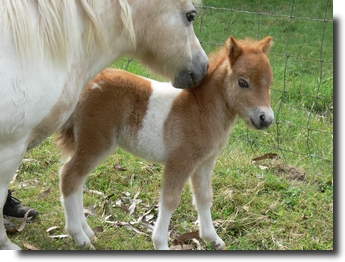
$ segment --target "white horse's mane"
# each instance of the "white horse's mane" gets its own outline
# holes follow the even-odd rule
[[[60,0],[37,0],[35,7],[39,15],[38,20],[38,27],[34,33],[28,26],[32,21],[27,0],[3,0],[2,16],[4,17],[5,26],[11,29],[15,45],[18,51],[22,57],[27,57],[32,49],[34,43],[38,44],[43,53],[42,56],[46,58],[51,57],[54,61],[65,60],[71,50],[75,50],[75,47],[81,44],[77,36],[81,29],[81,23],[80,25],[81,16],[85,16],[85,28],[84,40],[86,56],[94,48],[102,48],[109,51],[109,47],[106,41],[103,27],[99,15],[101,10],[102,1],[96,0],[84,0],[74,1],[70,0],[66,1]],[[128,34],[132,43],[136,43],[131,14],[131,9],[126,0],[119,0],[121,8],[121,20],[125,26],[126,34]],[[78,11],[78,6],[81,7],[82,12]],[[77,49],[83,48],[80,45]]]
[[[128,3],[127,0],[119,0],[120,5],[122,9],[121,12],[121,19],[124,25],[126,30],[124,32],[128,34],[131,43],[134,47],[136,44],[136,37],[132,19],[132,12],[131,8]]]

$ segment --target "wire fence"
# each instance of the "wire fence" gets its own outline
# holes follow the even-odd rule
[[[229,35],[239,39],[248,37],[260,39],[268,35],[272,36],[274,44],[269,54],[274,75],[274,82],[271,88],[272,103],[275,116],[275,125],[267,131],[269,135],[261,136],[256,132],[246,128],[246,132],[234,132],[232,136],[238,136],[245,139],[248,146],[255,156],[269,151],[278,153],[285,160],[320,173],[326,173],[333,172],[333,4],[332,0],[301,1],[295,0],[288,1],[270,0],[245,1],[233,0],[203,0],[203,6],[197,7],[199,15],[194,22],[195,32],[207,53],[222,46]],[[131,71],[130,67],[134,61],[126,60],[122,68]]]

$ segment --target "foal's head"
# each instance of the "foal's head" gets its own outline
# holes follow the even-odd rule
[[[273,121],[274,115],[270,103],[270,92],[269,88],[272,83],[272,70],[267,55],[267,53],[272,44],[271,37],[267,37],[259,41],[236,41],[231,35],[226,43],[226,51],[230,64],[230,73],[227,80],[227,95],[229,103],[236,112],[243,118],[247,125],[257,129],[264,129],[269,127]]]

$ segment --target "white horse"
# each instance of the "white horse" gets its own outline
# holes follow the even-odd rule
[[[2,209],[8,192],[7,188],[23,158],[24,154],[52,134],[69,118],[75,107],[81,91],[92,78],[114,60],[125,54],[135,57],[154,71],[170,79],[176,88],[187,88],[199,84],[205,75],[208,64],[208,59],[194,33],[192,22],[197,12],[191,0],[147,0],[143,1],[121,0],[81,0],[75,1],[49,0],[2,0],[0,6],[0,210],[0,249],[19,249],[19,247],[11,242],[5,233]]]

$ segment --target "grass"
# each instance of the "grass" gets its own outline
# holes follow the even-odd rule
[[[257,39],[271,34],[275,42],[269,55],[274,73],[274,81],[271,92],[272,106],[275,113],[275,125],[264,132],[248,130],[241,120],[237,122],[227,146],[217,160],[213,180],[214,198],[212,212],[218,234],[224,239],[228,250],[333,250],[333,244],[333,42],[332,1],[279,1],[275,0],[261,1],[226,1],[204,0],[205,8],[199,8],[199,15],[194,24],[196,33],[207,53],[221,46],[230,34],[237,38],[251,37]],[[150,164],[118,149],[90,175],[85,185],[84,205],[93,215],[88,216],[88,222],[97,232],[98,241],[94,244],[97,249],[136,250],[153,249],[149,230],[137,221],[146,213],[151,224],[156,219],[158,197],[163,166]],[[10,235],[12,241],[25,249],[29,244],[43,250],[65,250],[76,249],[74,242],[69,237],[55,238],[50,237],[65,234],[63,209],[59,201],[58,170],[62,164],[51,137],[27,154],[10,188],[15,190],[14,196],[41,212],[37,220],[27,224],[21,233]],[[180,235],[197,230],[195,223],[197,216],[191,203],[191,194],[187,183],[179,206],[173,216],[170,227],[171,242]],[[139,74],[160,79],[135,62],[123,59],[110,65]],[[252,158],[275,152],[280,158],[253,162]],[[138,203],[134,212],[130,215],[126,212],[137,193]],[[202,249],[210,249],[210,245],[197,238]],[[59,227],[48,234],[45,230],[54,226]],[[196,242],[189,240],[185,243],[197,246]],[[19,226],[21,221],[12,220]]]

